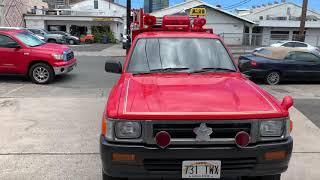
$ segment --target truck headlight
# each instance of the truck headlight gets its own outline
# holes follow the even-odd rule
[[[261,121],[260,124],[260,136],[263,137],[278,137],[282,135],[283,134],[284,126],[284,121],[282,120],[268,120],[266,121]]]
[[[130,139],[139,138],[141,135],[141,124],[139,122],[125,121],[117,122],[115,128],[115,133],[117,138],[124,139]]]
[[[64,60],[64,55],[62,54],[52,54],[53,57],[57,60]]]

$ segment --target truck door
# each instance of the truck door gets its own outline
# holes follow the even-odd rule
[[[18,68],[20,60],[21,60],[21,54],[23,53],[21,48],[19,44],[14,40],[10,37],[2,34],[0,34],[0,73],[6,74],[17,73]]]

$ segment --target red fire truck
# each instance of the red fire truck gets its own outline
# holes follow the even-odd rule
[[[107,72],[120,73],[120,78],[111,91],[103,113],[100,146],[104,180],[135,178],[141,179],[168,178],[209,178],[218,179],[226,177],[239,177],[243,179],[280,180],[281,173],[287,170],[292,151],[293,140],[290,134],[292,126],[288,110],[293,104],[292,98],[287,96],[281,102],[242,75],[237,68],[237,64],[219,36],[213,33],[213,30],[204,28],[207,19],[199,17],[191,18],[187,16],[163,16],[161,25],[157,25],[158,19],[141,11],[133,23],[132,38],[132,45],[123,64],[119,62],[107,62],[105,68]]]

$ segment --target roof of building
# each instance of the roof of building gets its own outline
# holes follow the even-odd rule
[[[174,14],[185,11],[185,10],[200,6],[206,6],[224,14],[240,20],[243,21],[253,24],[254,24],[254,22],[248,19],[241,17],[238,16],[232,13],[227,11],[220,8],[207,3],[200,0],[189,0],[191,1],[186,1],[167,8],[162,9],[151,13],[153,15],[157,17],[162,17],[165,15],[169,15]]]
[[[281,6],[289,4],[291,4],[300,8],[301,8],[303,7],[299,5],[292,2],[284,2],[282,3],[270,5],[263,7],[252,9],[249,10],[247,14],[240,14],[239,16],[243,17],[245,16],[257,14],[271,9]],[[316,11],[312,10],[307,9],[309,10],[308,11],[315,13],[319,15],[320,15],[320,13]]]

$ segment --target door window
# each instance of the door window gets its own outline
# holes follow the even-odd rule
[[[307,44],[296,42],[294,43],[294,47],[307,47]]]
[[[288,55],[291,60],[302,61],[310,62],[311,61],[319,61],[320,63],[320,57],[317,56],[311,53],[305,52],[292,52],[288,54]]]
[[[295,44],[293,42],[289,42],[284,44],[281,46],[288,47],[295,47]]]
[[[3,35],[0,34],[0,47],[7,48],[11,48],[13,44],[14,45],[18,43],[10,38],[10,37]]]

